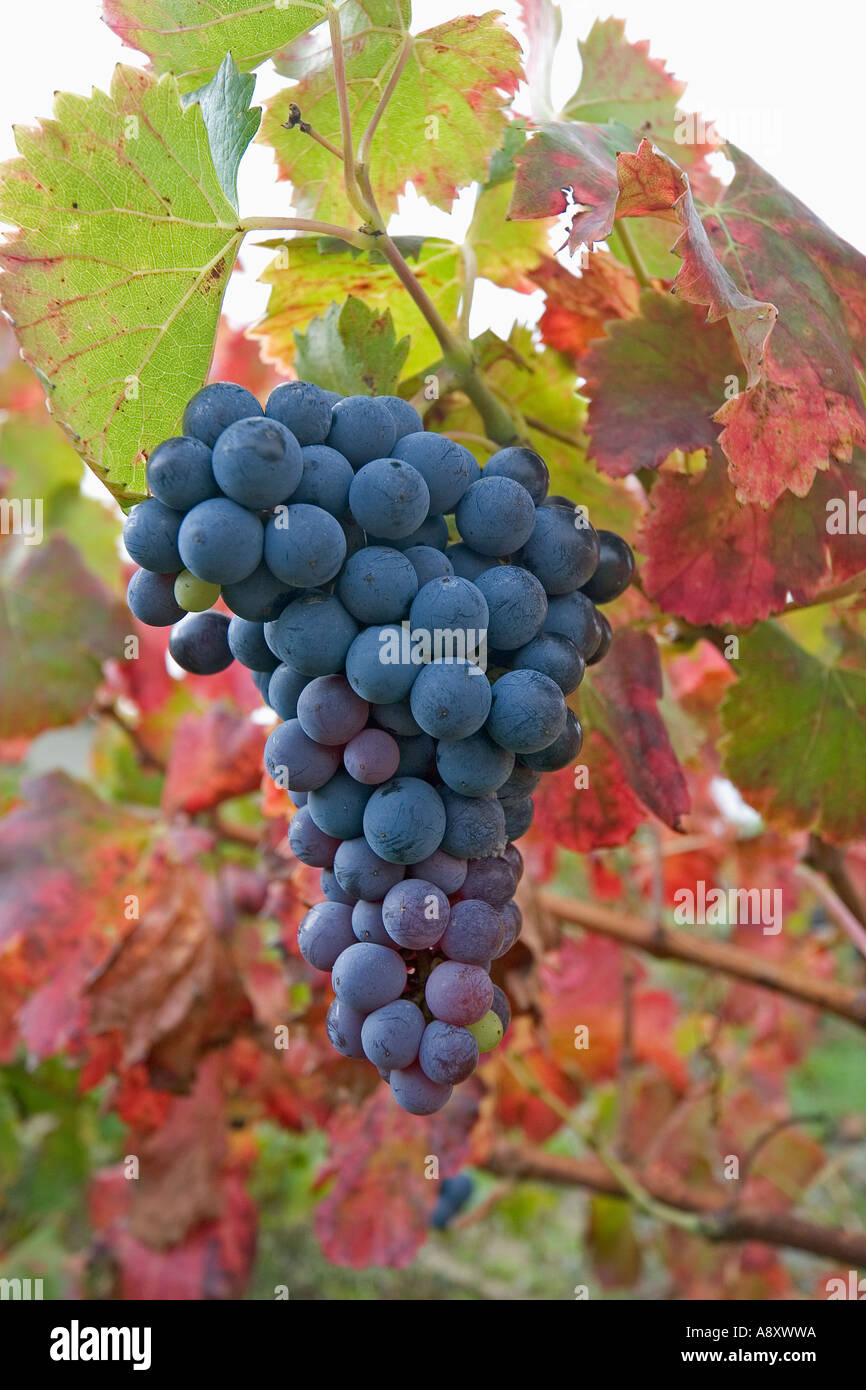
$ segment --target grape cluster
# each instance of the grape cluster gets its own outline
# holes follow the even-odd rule
[[[425,1115],[440,1109],[510,1025],[510,1003],[489,972],[521,934],[521,913],[513,899],[523,865],[515,844],[533,820],[532,794],[543,773],[566,767],[579,753],[583,732],[565,700],[608,649],[612,631],[599,606],[623,593],[634,571],[630,548],[614,533],[595,530],[569,498],[548,495],[549,473],[541,456],[523,445],[499,449],[482,469],[463,445],[424,429],[418,412],[400,397],[342,397],[307,383],[290,381],[272,391],[264,411],[250,392],[230,382],[207,385],[186,406],[182,435],[158,445],[147,464],[149,496],[130,511],[124,529],[125,548],[140,567],[128,584],[129,609],[146,624],[171,626],[169,650],[180,667],[198,674],[218,673],[234,659],[248,667],[264,700],[280,718],[265,745],[266,770],[298,806],[289,826],[289,846],[300,861],[320,869],[324,899],[308,912],[297,931],[300,953],[313,968],[331,972],[335,995],[326,1021],[330,1042],[345,1057],[370,1059],[404,1110]],[[234,617],[213,609],[220,595]]]

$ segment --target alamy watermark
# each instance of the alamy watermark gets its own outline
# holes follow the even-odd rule
[[[679,925],[760,925],[765,935],[777,935],[782,929],[783,897],[781,888],[769,889],[765,888],[737,889],[708,888],[705,880],[697,880],[695,889],[681,888],[674,893],[674,922]]]
[[[44,534],[43,520],[44,504],[42,498],[0,498],[0,535],[17,535],[22,537],[26,545],[40,545]]]
[[[463,628],[412,628],[409,620],[403,620],[399,629],[392,627],[381,629],[379,636],[380,647],[379,656],[382,665],[428,664],[433,661],[468,662],[481,674],[487,669],[487,629]]]

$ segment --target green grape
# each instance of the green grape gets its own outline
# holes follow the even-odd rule
[[[501,1020],[494,1011],[490,1010],[479,1021],[467,1026],[468,1030],[475,1037],[480,1053],[492,1051],[499,1043],[503,1036],[503,1028]]]
[[[177,576],[174,587],[175,598],[180,607],[189,612],[201,612],[211,608],[220,596],[220,585],[199,579],[188,570],[184,569]]]

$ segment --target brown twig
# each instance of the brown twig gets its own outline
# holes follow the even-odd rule
[[[289,130],[297,128],[300,132],[306,135],[325,149],[339,160],[343,160],[343,151],[314,129],[311,124],[303,119],[300,107],[293,101],[289,107],[289,118],[283,123],[282,128]]]

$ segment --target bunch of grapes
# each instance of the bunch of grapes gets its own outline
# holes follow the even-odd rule
[[[594,529],[570,499],[548,495],[549,473],[540,455],[523,446],[502,448],[482,468],[462,444],[427,430],[413,407],[398,397],[342,397],[301,381],[275,388],[265,409],[240,385],[218,382],[199,391],[185,410],[182,435],[159,444],[148,462],[149,497],[130,510],[124,529],[125,547],[140,568],[129,582],[128,606],[141,622],[172,627],[168,648],[178,665],[197,674],[217,673],[235,659],[248,668],[264,700],[279,717],[264,750],[267,771],[296,804],[288,839],[298,860],[320,869],[324,895],[298,927],[299,950],[310,966],[332,973],[334,993],[327,1024],[331,1044],[347,1058],[368,1058],[388,1082],[397,1104],[414,1115],[434,1113],[502,1037],[511,1019],[508,999],[489,974],[521,934],[521,913],[513,898],[524,866],[515,844],[533,820],[532,794],[544,772],[565,768],[579,753],[583,732],[565,700],[609,647],[612,630],[598,606],[622,594],[634,572],[631,551],[618,535]],[[233,617],[212,608],[220,595]]]

